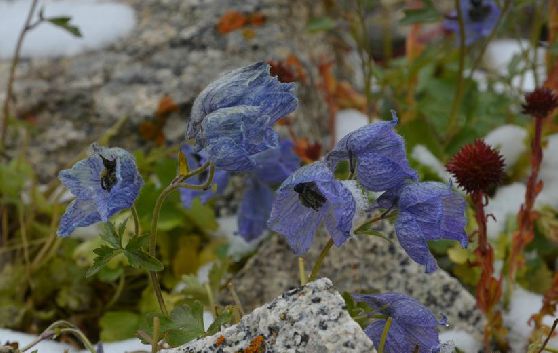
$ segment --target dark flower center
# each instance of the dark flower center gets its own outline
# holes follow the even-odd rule
[[[491,10],[490,6],[486,4],[483,4],[483,0],[470,0],[471,6],[471,7],[468,12],[468,15],[472,22],[481,22],[485,20],[488,16],[490,14]]]
[[[107,159],[100,154],[103,164],[104,168],[105,168],[101,174],[101,185],[102,189],[110,192],[113,187],[117,182],[116,171],[116,159],[112,160]]]
[[[305,207],[310,208],[317,211],[322,207],[327,200],[323,194],[319,190],[315,182],[305,182],[294,185],[294,191],[298,193],[298,197],[301,202]]]

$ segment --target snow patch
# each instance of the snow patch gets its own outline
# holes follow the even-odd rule
[[[496,239],[500,233],[504,230],[507,218],[516,215],[520,206],[524,200],[524,196],[526,187],[523,183],[516,182],[509,185],[503,186],[498,189],[494,197],[490,201],[486,207],[486,214],[492,214],[496,220],[489,217],[487,224],[487,231],[490,239]]]
[[[413,149],[411,153],[411,157],[418,162],[423,165],[429,168],[437,174],[443,181],[454,180],[448,172],[447,172],[445,167],[440,161],[426,146],[422,145],[416,145]]]
[[[49,23],[42,23],[26,34],[21,53],[23,57],[54,57],[75,55],[83,51],[101,48],[128,34],[136,22],[134,11],[131,7],[123,3],[94,0],[40,0],[36,10],[35,19],[42,6],[46,17],[68,16],[72,19],[70,23],[81,29],[82,37],[75,37],[64,30]],[[18,36],[23,26],[32,0],[0,0],[0,32],[2,36],[0,43],[0,58],[7,58],[12,57]]]
[[[475,353],[481,351],[482,345],[474,336],[467,332],[462,330],[451,330],[443,332],[439,335],[441,343],[447,343],[451,342],[459,349],[466,353]]]
[[[524,352],[528,343],[528,339],[532,331],[533,327],[528,324],[530,317],[539,310],[542,304],[542,296],[538,294],[530,292],[520,287],[516,287],[513,292],[509,311],[503,315],[505,325],[510,328],[509,336],[509,340],[512,352],[517,353]],[[558,346],[558,337],[554,337],[549,342],[548,347],[554,347]],[[547,315],[542,322],[551,327],[553,319]]]
[[[360,111],[352,109],[347,109],[345,110],[341,110],[336,113],[335,120],[335,130],[336,144],[342,138],[348,134],[368,124],[368,117]]]
[[[104,343],[103,344],[104,351],[108,353],[124,353],[138,351],[150,351],[150,346],[142,344],[140,340],[136,338],[116,342]],[[32,350],[36,350],[41,353],[58,353],[62,352],[75,353],[90,353],[86,350],[79,350],[67,344],[49,340],[44,340],[37,344]],[[18,342],[20,348],[30,343],[38,337],[37,335],[33,335],[0,328],[0,344],[3,344],[7,342]]]
[[[503,156],[505,161],[505,170],[510,170],[519,159],[521,155],[527,151],[527,145],[525,142],[528,134],[524,128],[516,125],[502,125],[489,133],[484,139],[486,143],[499,150]]]

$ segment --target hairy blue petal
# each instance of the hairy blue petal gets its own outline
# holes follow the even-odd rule
[[[188,128],[187,137],[194,138],[202,122],[207,115],[219,109],[244,105],[258,107],[261,114],[269,116],[271,123],[295,110],[297,105],[297,100],[294,94],[295,85],[291,83],[280,83],[277,78],[270,75],[270,66],[262,61],[254,64],[226,73],[210,84],[199,94],[192,107],[191,118]]]
[[[94,201],[90,199],[86,200],[78,199],[74,199],[70,204],[61,218],[57,232],[57,235],[63,237],[68,236],[78,227],[85,227],[101,221],[101,217],[97,211],[97,207]]]
[[[336,180],[333,174],[324,162],[316,162],[299,169],[283,182],[277,192],[268,224],[270,229],[284,236],[295,253],[300,255],[308,251],[315,233],[320,225],[324,222],[332,238],[337,246],[341,245],[351,236],[352,221],[356,212],[356,204],[352,194],[340,181]],[[312,191],[306,194],[296,189],[304,184],[311,185]],[[309,198],[304,202],[305,196]]]
[[[421,183],[411,183],[403,187],[399,199],[399,215],[395,225],[395,231],[400,243],[409,256],[416,262],[425,266],[427,272],[432,272],[437,268],[436,261],[429,251],[428,246],[428,240],[446,239],[459,241],[464,248],[468,241],[464,228],[466,224],[465,213],[465,202],[460,194],[452,190],[450,186],[442,183],[434,182],[423,182]]]
[[[280,118],[295,110],[297,105],[297,100],[294,94],[294,85],[280,82],[269,74],[269,66],[264,63],[258,63],[236,70],[224,75],[209,85],[196,99],[193,106],[187,132],[187,138],[196,138],[197,151],[204,151],[208,157],[217,167],[231,171],[249,171],[255,169],[259,154],[268,149],[275,149],[278,145],[278,135],[272,128],[273,124]]]
[[[392,323],[389,330],[384,351],[392,353],[407,352],[414,352],[418,344],[420,353],[430,353],[435,351],[439,345],[439,340],[437,326],[440,324],[429,310],[412,298],[399,293],[387,293],[375,295],[354,295],[353,298],[358,302],[365,302],[372,308],[375,314],[384,315],[392,318]],[[386,319],[379,319],[374,321],[365,328],[365,332],[372,340],[376,348],[378,348],[386,323]]]
[[[393,130],[398,121],[394,113],[394,119],[390,121],[383,121],[367,125],[354,131],[341,139],[330,153],[325,157],[330,168],[334,170],[338,163],[343,160],[348,160],[351,166],[356,166],[357,180],[366,188],[373,191],[385,191],[402,185],[409,180],[417,180],[417,174],[409,165],[406,157],[404,140]]]
[[[256,179],[253,178],[248,180],[247,185],[238,213],[238,232],[247,242],[255,239],[262,235],[267,226],[267,221],[270,215],[273,201],[273,191],[270,187]]]

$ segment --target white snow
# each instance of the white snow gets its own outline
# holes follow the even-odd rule
[[[81,29],[82,37],[78,38],[49,23],[43,23],[26,34],[22,50],[22,57],[53,57],[74,55],[86,50],[97,49],[105,46],[126,35],[134,26],[136,21],[133,9],[124,3],[96,0],[40,0],[37,8],[36,17],[40,8],[44,6],[46,17],[67,16],[72,18],[70,23]],[[0,58],[8,58],[12,56],[16,45],[17,38],[25,21],[32,0],[0,0]]]
[[[507,124],[509,125],[503,125],[490,132],[484,139],[486,143],[499,150],[503,156],[505,161],[505,170],[510,170],[518,160],[522,154],[526,152],[528,148],[528,143],[526,143],[527,136],[528,134],[526,130],[520,126]]]
[[[440,161],[426,146],[422,145],[416,145],[413,149],[411,153],[411,157],[418,162],[423,165],[429,168],[437,174],[442,180],[446,181],[453,180],[450,174],[446,170],[444,166]]]
[[[104,351],[108,353],[122,353],[138,351],[150,351],[150,346],[142,344],[140,340],[136,338],[115,342],[107,343],[103,343]],[[70,353],[89,353],[89,351],[83,350],[79,350],[69,345],[50,340],[43,340],[33,348],[42,353],[59,353],[67,350]],[[8,341],[13,342],[18,342],[20,348],[32,342],[37,336],[0,328],[0,344],[4,344]]]
[[[528,40],[499,39],[492,41],[488,46],[483,58],[484,64],[489,70],[497,72],[503,75],[508,75],[508,65],[516,55],[519,55],[525,49],[529,50],[530,56],[533,51],[529,48],[530,44]],[[512,85],[519,88],[524,91],[532,91],[535,87],[535,81],[530,68],[526,68],[528,72],[522,75],[517,75],[512,81]],[[545,48],[537,48],[538,62],[538,74],[539,78],[545,77],[545,67],[544,63],[545,53]],[[523,66],[526,66],[525,62],[522,58]]]
[[[234,216],[221,217],[217,219],[219,225],[219,229],[215,235],[226,238],[229,246],[227,255],[237,260],[255,250],[261,240],[266,239],[267,231],[257,239],[251,242],[246,242],[242,237],[238,235],[237,216],[233,215]]]
[[[509,312],[503,314],[504,322],[506,326],[510,328],[509,337],[512,352],[517,353],[526,352],[525,348],[528,342],[528,339],[532,331],[532,327],[528,323],[529,318],[540,309],[542,302],[542,296],[528,291],[518,286],[514,289],[511,300],[510,308]],[[549,342],[548,347],[558,347],[558,337],[554,337]],[[546,325],[551,326],[553,319],[547,315],[543,321]]]
[[[482,343],[476,340],[474,336],[467,332],[462,330],[450,330],[440,333],[439,337],[441,343],[447,343],[452,342],[455,346],[461,350],[466,353],[477,353],[482,347]]]
[[[507,219],[516,215],[520,206],[524,200],[524,196],[526,187],[524,183],[516,182],[511,184],[499,187],[494,197],[489,202],[485,209],[487,214],[492,214],[496,220],[491,217],[488,218],[487,227],[488,235],[490,239],[496,239],[500,233],[504,230]]]
[[[335,130],[336,144],[343,137],[351,132],[356,130],[368,124],[368,117],[360,111],[353,109],[345,109],[337,112],[335,118]]]

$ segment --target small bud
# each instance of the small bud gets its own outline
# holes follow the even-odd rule
[[[544,118],[549,115],[552,111],[558,107],[558,96],[550,89],[542,87],[538,87],[532,92],[525,94],[525,103],[521,105],[523,109],[522,112],[536,118]]]

